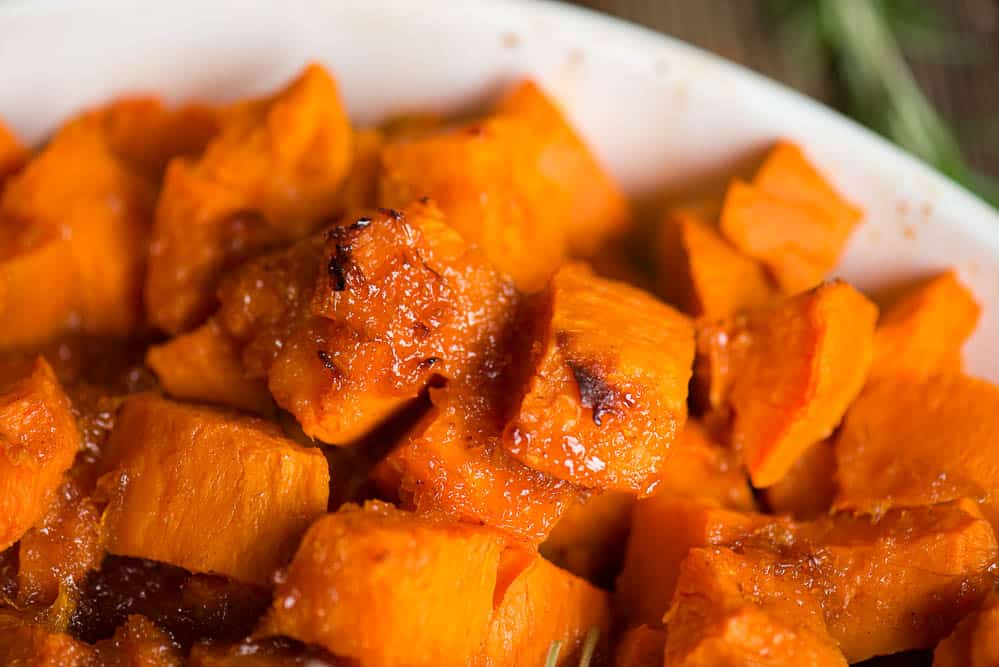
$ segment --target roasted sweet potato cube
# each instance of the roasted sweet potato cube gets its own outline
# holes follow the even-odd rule
[[[346,214],[352,211],[375,208],[378,202],[378,184],[381,171],[381,155],[385,140],[385,135],[380,129],[368,129],[356,130],[353,141],[353,155],[350,170],[337,197],[337,211]]]
[[[247,103],[225,115],[220,131],[196,161],[180,159],[171,163],[156,212],[145,293],[149,321],[172,334],[198,325],[216,306],[215,288],[224,269],[269,247],[304,237],[335,208],[337,194],[346,176],[352,156],[352,132],[335,83],[323,67],[311,65],[281,92],[263,102]]]
[[[964,618],[957,626],[952,633],[936,646],[933,656],[933,667],[991,667],[999,663],[999,595],[993,593],[978,610]]]
[[[837,508],[878,514],[891,507],[939,503],[963,497],[981,499],[985,515],[999,527],[999,507],[994,500],[999,488],[999,458],[988,444],[999,441],[999,389],[988,382],[959,375],[930,376],[921,382],[905,377],[883,380],[866,389],[848,411],[835,446],[839,489],[835,504]]]
[[[840,196],[819,174],[796,145],[782,141],[770,153],[750,184],[737,180],[732,183],[725,198],[720,223],[722,231],[729,240],[744,253],[762,262],[770,271],[784,294],[795,294],[818,285],[835,266],[851,232],[861,218],[860,212]]]
[[[347,662],[336,658],[323,650],[282,639],[246,641],[235,644],[202,643],[192,648],[187,667],[305,667],[321,665],[331,667],[350,667]]]
[[[129,399],[120,410],[105,455],[109,471],[98,482],[109,501],[103,521],[110,553],[164,561],[195,572],[218,573],[249,584],[267,585],[274,570],[290,556],[300,536],[312,520],[326,511],[329,476],[326,461],[319,450],[303,447],[281,436],[278,427],[272,423],[202,407],[182,404],[145,394]]]
[[[768,666],[801,665],[846,667],[847,662],[826,629],[822,607],[810,594],[803,582],[784,576],[775,576],[774,569],[779,567],[780,559],[773,553],[737,553],[725,548],[701,548],[692,550],[682,565],[673,604],[668,616],[664,666],[669,667]]]
[[[878,323],[874,340],[874,358],[868,382],[902,374],[919,378],[946,371],[959,370],[960,366],[954,367],[954,360],[959,359],[962,345],[975,329],[981,310],[970,291],[959,280],[954,271],[948,271],[937,275],[910,290],[884,311]]]
[[[728,242],[697,207],[683,207],[668,211],[658,230],[657,246],[661,288],[668,301],[687,314],[698,317],[717,318],[730,316],[740,311],[763,306],[776,298],[777,292],[763,268],[757,261],[744,255]]]
[[[148,619],[139,615],[130,615],[125,624],[116,629],[114,636],[96,643],[96,664],[106,667],[181,667],[186,663],[180,649],[166,632],[160,629]]]
[[[78,290],[81,276],[76,268],[70,243],[63,240],[51,240],[31,249],[0,259],[0,311],[5,326],[0,331],[0,348],[7,349],[32,346],[52,338],[63,331],[69,330],[79,318]],[[45,294],[45,299],[37,298],[39,294]]]
[[[614,667],[662,667],[663,663],[666,635],[663,630],[651,628],[645,625],[641,625],[626,630],[619,638],[615,653]]]
[[[557,565],[587,580],[600,582],[620,564],[630,524],[631,511],[636,499],[634,494],[622,492],[609,491],[597,493],[584,501],[573,505],[568,509],[539,548],[540,553]]]
[[[751,487],[733,452],[716,441],[702,422],[696,419],[688,419],[680,433],[664,468],[659,493],[711,500],[721,506],[738,510],[753,511],[756,506]]]
[[[0,119],[0,191],[2,191],[4,181],[22,167],[28,161],[30,153],[21,143],[10,129]]]
[[[569,250],[591,255],[608,235],[622,228],[628,219],[627,206],[618,188],[603,171],[558,110],[532,82],[520,84],[485,118],[438,133],[390,141],[383,150],[380,196],[383,205],[401,208],[426,195],[436,200],[444,211],[448,222],[469,242],[480,245],[499,269],[513,276],[519,288],[529,292],[542,288]]]
[[[259,636],[282,635],[322,647],[337,656],[353,659],[357,665],[378,667],[467,664],[478,654],[489,632],[504,540],[496,533],[485,528],[418,517],[383,503],[370,502],[363,509],[350,505],[315,522],[308,530],[282,582],[277,587],[272,608],[255,633]]]
[[[635,505],[623,569],[617,580],[615,601],[617,610],[627,626],[641,624],[658,629],[673,597],[681,564],[692,548],[731,544],[761,530],[785,526],[773,517],[760,514],[740,512],[722,507],[710,500],[689,498],[663,493],[640,501]]]
[[[558,665],[578,665],[580,649],[588,633],[594,631],[606,640],[610,630],[611,616],[608,594],[545,560],[532,550],[510,548],[501,559],[496,593],[494,599],[495,608],[482,654],[471,665],[533,665],[544,664],[553,641],[561,642]]]
[[[56,490],[62,484],[64,472],[69,469],[80,446],[80,436],[70,402],[47,362],[39,356],[29,374],[0,389],[0,548],[6,549],[46,515]]]
[[[583,264],[569,264],[558,271],[548,292],[539,298],[543,301],[539,341],[535,341],[531,362],[532,372],[504,436],[504,447],[514,457],[533,468],[581,486],[646,493],[655,489],[675,439],[686,419],[686,397],[693,351],[693,330],[689,319],[638,289],[594,276]]]
[[[146,355],[146,363],[155,372],[164,391],[175,398],[216,404],[264,415],[273,414],[274,405],[264,379],[249,377],[243,363],[239,346],[222,328],[217,319],[212,318],[196,329],[149,348]]]
[[[813,519],[828,513],[833,503],[837,492],[836,479],[836,456],[832,439],[827,439],[810,446],[795,460],[785,476],[779,481],[765,490],[764,495],[769,509],[780,514],[787,514],[799,520]]]
[[[13,611],[0,611],[0,663],[13,666],[38,667],[90,667],[95,664],[95,655],[93,647],[72,637],[68,634],[54,631],[20,617]]]
[[[506,453],[501,445],[502,408],[491,404],[495,401],[484,389],[477,390],[484,400],[468,399],[457,387],[446,390],[432,389],[430,393],[434,406],[380,465],[376,475],[398,495],[404,504],[422,514],[442,514],[453,518],[494,527],[532,543],[544,541],[559,518],[582,497],[579,488],[521,464]]]
[[[807,447],[830,435],[863,385],[871,363],[873,332],[878,309],[854,288],[843,282],[833,282],[770,306],[711,323],[703,323],[698,333],[698,367],[695,371],[700,383],[707,384],[710,406],[731,415],[731,443],[743,456],[755,487],[769,487],[781,479]]]

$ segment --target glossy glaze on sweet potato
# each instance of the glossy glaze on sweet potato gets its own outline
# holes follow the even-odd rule
[[[95,646],[96,652],[95,664],[104,667],[183,667],[186,663],[185,657],[179,648],[167,633],[160,629],[148,619],[139,615],[130,615],[124,624],[117,629],[112,637],[98,642]]]
[[[664,650],[666,638],[666,633],[662,630],[651,628],[645,625],[640,625],[627,630],[618,638],[613,667],[662,667],[664,658]]]
[[[47,362],[39,356],[28,374],[0,389],[0,548],[7,548],[45,516],[56,491],[63,481],[64,472],[69,469],[80,446],[80,436],[70,402]]]
[[[92,667],[95,663],[94,647],[75,639],[68,634],[51,630],[24,618],[12,611],[4,610],[0,612],[0,663],[13,666],[38,667]]]
[[[839,490],[835,504],[837,508],[876,514],[892,507],[939,503],[963,497],[977,498],[993,525],[999,525],[999,510],[993,498],[999,489],[999,460],[989,444],[999,441],[999,388],[987,382],[957,374],[930,376],[921,382],[904,376],[883,380],[866,389],[848,411],[835,445]]]
[[[349,505],[316,521],[308,530],[276,592],[271,610],[256,631],[257,636],[283,635],[319,646],[334,654],[354,660],[359,667],[372,666],[384,667],[453,664],[467,664],[478,654],[489,632],[503,540],[498,533],[478,527],[419,517],[375,501],[362,508]]]
[[[845,282],[832,282],[765,308],[746,312],[724,320],[701,323],[698,333],[698,367],[695,372],[702,386],[707,386],[710,406],[730,418],[730,443],[742,454],[755,487],[771,486],[784,476],[797,458],[811,445],[829,436],[864,383],[871,363],[876,306]]]
[[[13,132],[4,122],[0,119],[0,192],[2,192],[4,182],[27,162],[30,154],[26,147],[20,142]]]
[[[657,228],[657,255],[660,278],[659,285],[667,300],[689,315],[697,317],[716,318],[727,317],[743,310],[760,307],[775,299],[778,293],[760,263],[744,255],[722,236],[716,226],[698,206],[688,206],[669,210]]]
[[[952,270],[938,274],[909,290],[883,312],[876,328],[874,342],[874,355],[869,382],[873,382],[896,375],[907,375],[919,378],[942,372],[960,370],[961,347],[974,330],[977,324],[981,309],[971,293]]]
[[[780,143],[770,152],[750,184],[737,179],[730,186],[722,209],[720,227],[725,236],[745,254],[762,262],[769,270],[783,293],[790,295],[812,288],[819,284],[836,265],[852,230],[860,220],[861,213],[838,194],[814,168],[797,145],[785,141]]]
[[[479,245],[499,269],[513,276],[519,288],[529,292],[542,288],[567,253],[592,254],[607,236],[623,228],[628,218],[627,204],[618,189],[553,104],[533,82],[523,82],[502,99],[488,116],[436,133],[388,142],[383,151],[383,168],[379,191],[382,205],[400,208],[428,195],[440,205],[448,221],[468,242]]]
[[[543,300],[541,334],[531,351],[531,373],[517,408],[504,433],[504,447],[514,457],[533,468],[580,486],[648,494],[656,489],[673,444],[686,419],[686,399],[693,349],[693,329],[688,318],[636,288],[599,278],[582,264],[568,264],[559,270]]]
[[[289,557],[306,526],[327,509],[329,475],[326,462],[319,450],[303,447],[281,436],[276,424],[203,407],[179,404],[147,394],[128,399],[120,411],[108,445],[104,464],[108,471],[98,483],[108,503],[103,520],[109,553],[159,560],[197,572],[222,574],[243,582],[267,586],[274,571]]]
[[[957,626],[954,631],[937,645],[933,654],[933,667],[991,667],[999,663],[999,595],[992,593],[979,609],[965,617]]]
[[[283,90],[265,100],[246,103],[224,115],[221,130],[197,159],[178,159],[170,162],[156,212],[145,292],[146,308],[151,323],[172,334],[197,326],[216,306],[215,289],[224,269],[267,248],[303,237],[332,212],[338,191],[347,174],[353,150],[351,129],[334,80],[320,65],[310,65]]]

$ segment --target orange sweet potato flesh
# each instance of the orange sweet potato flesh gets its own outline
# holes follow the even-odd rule
[[[277,587],[271,609],[255,633],[259,636],[283,635],[321,647],[336,655],[351,659],[360,667],[426,666],[446,664],[468,664],[479,652],[489,632],[503,542],[498,533],[478,527],[418,517],[380,502],[370,502],[363,508],[349,505],[316,521],[307,532],[282,582]]]
[[[999,597],[994,592],[978,610],[964,618],[957,626],[952,633],[936,646],[933,656],[933,667],[988,667],[999,664]]]
[[[146,353],[146,363],[156,374],[164,391],[171,396],[179,399],[216,404],[266,416],[274,412],[273,400],[263,379],[250,377],[244,367],[239,346],[222,328],[217,319],[211,318],[201,326],[187,333],[177,336],[162,344],[151,346]]]
[[[446,225],[433,204],[419,204],[403,211],[385,210],[357,218],[348,225],[331,228],[325,235],[299,242],[289,250],[251,262],[227,279],[222,289],[222,325],[234,338],[245,342],[243,357],[250,373],[264,373],[277,403],[296,417],[306,434],[328,443],[343,444],[357,439],[418,395],[435,376],[456,380],[468,374],[486,373],[502,359],[505,331],[515,312],[517,296],[509,279],[497,273],[481,254]]]
[[[620,562],[629,529],[631,512],[636,500],[632,493],[609,491],[595,494],[585,501],[572,505],[555,525],[545,541],[539,547],[540,553],[555,564],[579,576],[591,581],[602,581],[613,572]]]
[[[766,265],[784,294],[795,294],[818,285],[834,267],[852,230],[860,220],[860,212],[840,196],[813,167],[799,147],[789,142],[780,142],[770,153],[750,184],[737,180],[732,183],[725,198],[720,223],[722,232],[741,251]]]
[[[884,311],[878,323],[874,341],[874,357],[869,382],[874,382],[895,375],[903,374],[919,378],[948,370],[959,370],[959,365],[954,369],[953,361],[960,358],[961,347],[976,327],[981,309],[968,288],[961,283],[954,271],[946,271],[927,280],[909,291]]]
[[[75,639],[68,634],[49,630],[42,626],[24,619],[9,610],[0,611],[0,663],[5,665],[39,667],[93,667],[96,658],[93,647]]]
[[[314,667],[320,665],[331,667],[350,667],[346,662],[336,658],[323,650],[280,639],[273,640],[246,641],[235,644],[202,643],[192,649],[188,662],[188,667]]]
[[[350,169],[337,197],[336,213],[345,215],[351,211],[376,208],[378,201],[378,186],[381,169],[381,153],[386,139],[385,133],[377,129],[369,128],[355,131],[353,141],[353,155]]]
[[[520,289],[531,292],[542,288],[568,252],[585,255],[593,254],[607,237],[623,228],[629,216],[625,199],[557,109],[534,83],[524,82],[507,95],[490,115],[470,123],[425,136],[406,137],[390,142],[384,147],[379,192],[382,205],[401,208],[426,195],[438,202],[451,225],[471,243],[479,245],[500,270],[513,276]]]
[[[664,631],[651,628],[645,625],[641,625],[627,630],[619,638],[615,652],[614,667],[662,667],[663,663],[666,635]]]
[[[95,664],[104,667],[181,667],[186,663],[180,649],[173,641],[168,634],[161,630],[148,619],[139,615],[130,615],[125,624],[117,629],[112,637],[97,643]]]
[[[686,317],[634,287],[599,278],[582,264],[568,264],[558,271],[544,300],[542,332],[532,354],[533,371],[504,434],[504,447],[514,457],[533,468],[581,486],[647,494],[655,490],[673,444],[686,419],[686,397],[694,346],[692,325]]]
[[[55,492],[62,482],[64,472],[69,469],[80,445],[80,436],[70,402],[47,362],[39,357],[28,374],[0,390],[0,548],[5,549],[16,541],[30,528],[45,516]]]
[[[176,403],[146,393],[129,399],[121,408],[105,454],[106,473],[98,483],[109,502],[103,518],[109,552],[170,563],[197,572],[221,574],[249,584],[267,585],[274,570],[287,559],[304,529],[327,508],[329,474],[325,458],[318,450],[301,446],[279,435],[279,429],[272,423],[207,408]]]
[[[763,268],[757,261],[742,254],[726,240],[698,207],[691,206],[669,210],[657,230],[657,246],[661,288],[668,301],[687,314],[697,317],[718,318],[727,317],[743,310],[761,307],[774,300],[778,293]]]
[[[197,160],[177,159],[170,163],[155,217],[145,295],[147,312],[151,323],[168,332],[177,333],[199,324],[216,306],[215,288],[224,269],[271,246],[286,243],[306,235],[334,209],[337,193],[347,174],[353,152],[351,129],[334,80],[321,66],[311,65],[294,81],[270,99],[244,104],[225,115],[220,131]]]
[[[766,503],[770,510],[779,514],[787,514],[799,520],[813,519],[828,513],[833,504],[837,493],[836,476],[836,457],[833,439],[826,439],[810,446],[796,459],[787,473],[781,480],[766,489],[764,493]]]
[[[829,435],[865,382],[871,362],[876,307],[850,285],[837,281],[789,298],[777,304],[712,323],[703,323],[698,333],[699,368],[695,371],[701,383],[709,386],[709,402],[714,409],[731,415],[731,444],[743,455],[754,486],[764,488],[779,481],[808,447]]]
[[[527,563],[506,587],[496,605],[482,652],[471,664],[476,666],[543,665],[553,641],[561,641],[558,665],[577,665],[579,652],[588,633],[595,628],[604,639],[608,636],[611,624],[609,594],[548,562],[537,554],[525,552],[512,557],[527,559]]]
[[[816,600],[812,599],[802,583],[791,578],[773,575],[772,569],[779,564],[779,557],[767,554],[740,554],[724,548],[693,549],[682,565],[676,595],[668,617],[664,665],[668,667],[720,667],[804,665],[845,667],[847,662],[826,629],[822,609]]]
[[[28,161],[30,154],[10,129],[0,119],[0,193],[5,181]]]
[[[954,374],[930,377],[920,382],[903,376],[884,380],[866,389],[848,411],[836,444],[839,491],[834,505],[838,508],[878,514],[890,507],[939,503],[963,497],[981,499],[985,516],[999,526],[999,510],[994,500],[999,488],[999,457],[985,443],[995,442],[999,435],[999,388],[985,381]]]

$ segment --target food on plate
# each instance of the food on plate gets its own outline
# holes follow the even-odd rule
[[[496,102],[469,115],[406,114],[374,126],[353,125],[333,74],[314,63],[273,94],[223,105],[169,105],[152,95],[114,99],[67,120],[44,146],[27,146],[0,123],[0,553],[0,664],[22,665],[440,667],[843,665],[898,654],[932,659],[942,667],[991,665],[999,653],[995,619],[999,472],[999,388],[964,371],[960,350],[975,328],[982,308],[954,268],[940,267],[882,308],[832,272],[862,214],[839,193],[800,145],[779,141],[750,180],[733,179],[722,198],[671,202],[643,223],[554,97],[533,80],[514,83]],[[649,265],[629,264],[629,248],[647,243]]]

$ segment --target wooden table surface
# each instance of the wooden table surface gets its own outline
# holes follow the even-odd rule
[[[784,56],[771,21],[763,11],[759,0],[573,0],[578,4],[626,19],[671,35],[757,70],[832,105],[836,103],[832,79],[808,80]],[[971,62],[960,64],[913,62],[913,69],[924,91],[958,133],[970,163],[987,174],[999,179],[999,0],[915,0],[919,2],[935,2],[953,18],[957,28],[968,33],[980,47]]]

